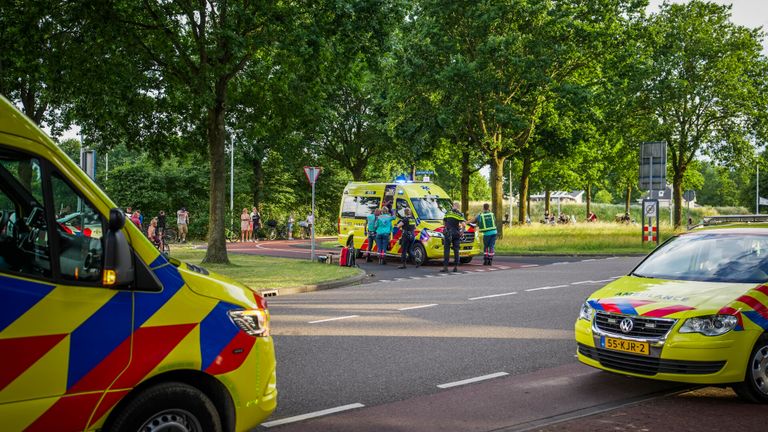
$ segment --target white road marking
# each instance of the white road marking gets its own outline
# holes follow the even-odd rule
[[[592,282],[599,283],[610,282],[616,279],[610,278],[612,279],[607,279],[594,281]]]
[[[409,278],[405,278],[399,277],[400,278],[395,278],[392,280],[397,281],[401,281],[406,280]]]
[[[498,294],[469,298],[470,301],[482,299],[499,297],[513,295],[518,293],[516,292],[512,292],[508,293]]]
[[[498,266],[499,269],[502,269],[505,270],[510,268],[507,266]]]
[[[410,277],[410,279],[414,280],[421,279],[421,277],[417,276],[412,276],[414,277]]]
[[[438,306],[438,304],[426,304],[428,305],[424,305],[408,307],[398,309],[398,311],[404,311],[418,309],[427,308],[431,307]]]
[[[529,264],[525,265],[522,265],[521,268],[528,268],[533,267],[537,267],[540,265],[534,264]]]
[[[552,265],[560,265],[569,264],[569,262],[556,262],[554,263],[550,264]]]
[[[599,281],[590,280],[586,280],[588,281],[583,281],[573,282],[569,285],[577,285],[586,284],[595,283]]]
[[[437,385],[438,388],[444,389],[459,386],[481,381],[487,380],[504,376],[509,374],[505,372],[499,372],[497,373],[491,374],[477,377],[454,382]]]
[[[483,269],[478,269],[473,271],[477,272],[484,272],[487,270]]]
[[[563,288],[568,286],[570,285],[558,285],[554,286],[548,286],[530,289],[524,290],[527,292],[537,291],[542,290],[548,290],[552,289]]]
[[[432,278],[436,276],[432,275],[425,275],[424,277],[428,278]]]
[[[609,279],[617,279],[622,277],[625,275],[620,275],[618,276],[614,276]]]
[[[619,258],[617,257],[609,257],[604,259],[608,260],[614,260]]]
[[[348,319],[352,318],[359,317],[359,315],[351,315],[349,316],[345,316],[334,318],[320,320],[312,321],[311,321],[307,323],[313,324],[339,320]]]
[[[581,260],[581,262],[589,262],[596,261],[596,259],[583,259],[585,260]]]
[[[391,282],[391,280],[379,280],[379,282],[387,283]]]
[[[328,409],[305,414],[286,418],[268,422],[262,423],[261,426],[268,428],[305,420],[318,417],[345,411],[364,407],[364,405],[360,403],[355,403]]]

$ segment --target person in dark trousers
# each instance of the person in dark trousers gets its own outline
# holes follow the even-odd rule
[[[404,208],[404,216],[400,218],[400,220],[396,226],[402,230],[400,241],[401,249],[401,266],[397,267],[405,270],[407,261],[409,257],[413,259],[417,267],[419,267],[420,263],[416,261],[412,250],[415,238],[415,229],[416,221],[414,217],[413,217],[409,208]]]
[[[484,260],[483,265],[491,265],[495,254],[495,244],[497,236],[497,228],[494,214],[490,210],[490,205],[486,202],[483,206],[483,212],[478,215],[475,219],[478,229],[483,235]]]
[[[451,248],[454,252],[454,267],[453,272],[458,272],[460,244],[461,238],[465,224],[465,220],[464,216],[459,210],[459,202],[454,202],[452,208],[446,212],[443,220],[444,224],[443,238],[444,252],[443,268],[440,272],[448,272],[448,266]]]
[[[166,228],[166,215],[164,211],[165,210],[161,210],[158,215],[157,218],[157,234],[162,238],[165,230]]]
[[[388,208],[384,207],[381,211],[381,213],[376,220],[375,224],[377,249],[379,253],[379,265],[386,265],[385,255],[388,248],[392,229],[392,222],[394,219],[391,215]]]
[[[371,262],[372,260],[371,256],[374,246],[376,239],[376,233],[375,224],[378,218],[381,213],[381,209],[375,209],[373,213],[372,213],[367,216],[367,220],[365,228],[366,234],[368,241],[368,250],[366,256],[366,262]]]

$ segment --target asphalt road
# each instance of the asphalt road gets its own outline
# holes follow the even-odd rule
[[[600,258],[568,262],[556,259],[554,263],[520,264],[515,268],[491,270],[482,266],[463,266],[463,273],[446,275],[437,272],[439,267],[420,269],[421,274],[398,280],[392,279],[332,290],[276,298],[269,302],[278,360],[278,384],[280,397],[277,410],[266,424],[280,430],[312,430],[313,420],[279,425],[281,420],[338,407],[374,407],[400,403],[411,407],[417,400],[437,410],[431,415],[421,416],[414,414],[409,424],[415,426],[419,420],[433,422],[457,412],[455,402],[441,400],[471,390],[473,400],[484,400],[490,394],[493,398],[482,406],[490,406],[502,395],[521,396],[504,387],[535,372],[547,383],[540,388],[556,393],[532,399],[523,396],[525,403],[531,406],[517,417],[509,413],[488,424],[465,412],[480,428],[471,430],[490,430],[517,425],[536,425],[537,417],[549,418],[561,414],[559,410],[579,411],[666,391],[673,386],[641,380],[629,386],[626,378],[599,372],[576,363],[574,358],[573,325],[579,306],[593,290],[628,272],[640,258]],[[345,429],[339,424],[330,427],[323,422],[347,417],[332,416],[321,419],[318,430],[427,430],[431,428],[388,429],[376,421],[372,429],[364,428],[365,420],[356,419]],[[570,390],[574,385],[598,388],[608,386],[598,399],[581,405],[584,398]],[[496,377],[471,385],[455,385],[459,381],[487,376]],[[546,408],[536,401],[551,400],[555,397],[563,399],[554,410],[550,402]],[[502,386],[480,391],[487,385]],[[540,386],[529,384],[531,392]]]

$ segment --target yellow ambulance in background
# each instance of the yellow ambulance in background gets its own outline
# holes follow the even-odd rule
[[[265,299],[255,290],[202,268],[163,256],[144,235],[84,172],[8,100],[0,96],[0,358],[0,417],[3,431],[142,431],[146,430],[245,431],[256,427],[276,409],[277,399],[274,346],[269,329],[270,318]]]
[[[338,224],[338,240],[341,246],[354,246],[359,256],[369,249],[368,239],[365,234],[366,218],[377,209],[382,207],[395,208],[395,226],[398,217],[403,216],[404,209],[409,208],[417,221],[415,233],[416,239],[413,249],[415,260],[422,264],[431,259],[443,260],[443,219],[447,210],[451,208],[452,201],[442,188],[430,182],[407,182],[382,183],[352,182],[345,187],[342,196]],[[482,249],[478,233],[474,226],[468,226],[461,241],[460,250],[460,263],[469,263],[475,255],[481,254]],[[394,229],[386,256],[399,257],[401,252],[399,242],[402,232]],[[372,250],[378,251],[375,245]]]

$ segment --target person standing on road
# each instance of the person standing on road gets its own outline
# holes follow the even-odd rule
[[[158,215],[157,218],[157,233],[160,237],[161,239],[163,238],[166,227],[166,215],[164,211],[165,210],[161,210]]]
[[[464,216],[459,210],[460,202],[454,201],[452,208],[447,211],[443,219],[444,225],[443,238],[444,246],[444,256],[442,272],[448,272],[448,266],[451,248],[454,252],[454,265],[453,272],[458,272],[460,244],[461,238],[465,224],[465,220]]]
[[[397,267],[405,270],[407,261],[409,258],[414,260],[416,267],[419,267],[420,263],[416,261],[413,252],[413,248],[415,237],[415,231],[416,221],[414,217],[413,217],[409,208],[405,208],[403,211],[404,214],[396,226],[402,230],[400,241],[401,249],[401,266]]]
[[[384,207],[373,225],[376,232],[376,242],[379,255],[379,265],[385,265],[385,254],[388,248],[392,229],[392,224],[393,218],[390,213],[388,208]]]
[[[497,228],[494,214],[490,210],[490,205],[486,202],[483,206],[483,212],[478,215],[475,219],[479,230],[483,235],[484,260],[483,265],[491,265],[495,254],[495,244],[497,237]]]
[[[251,220],[251,216],[249,213],[247,208],[243,208],[240,218],[241,226],[241,242],[244,242],[250,238],[252,224]]]
[[[251,220],[251,231],[251,236],[245,240],[250,240],[254,242],[258,242],[258,230],[262,227],[261,220],[261,215],[256,206],[254,206],[250,214]]]
[[[368,242],[368,250],[366,256],[366,262],[372,262],[371,256],[376,240],[376,233],[375,224],[377,220],[381,213],[381,209],[375,209],[373,213],[369,214],[366,219],[365,232]]]
[[[288,240],[292,240],[293,228],[295,221],[294,214],[291,212],[289,215],[287,222],[287,236]]]
[[[179,240],[180,243],[186,243],[187,233],[188,235],[189,214],[184,206],[181,209],[177,211],[177,220]]]

